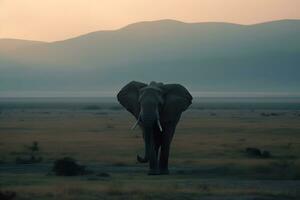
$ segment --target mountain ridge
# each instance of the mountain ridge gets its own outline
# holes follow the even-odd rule
[[[74,39],[80,37],[89,35],[94,33],[101,32],[112,32],[117,31],[128,28],[129,27],[137,25],[142,24],[157,22],[177,22],[181,24],[196,24],[200,25],[211,24],[223,24],[228,25],[247,26],[245,27],[269,24],[284,22],[299,22],[300,24],[300,19],[283,19],[270,21],[262,22],[251,24],[243,24],[227,22],[221,22],[215,21],[209,22],[184,22],[179,20],[169,19],[161,19],[161,20],[141,21],[132,23],[116,29],[108,30],[99,30],[93,31],[76,36],[60,40],[51,41],[51,42],[46,41],[32,40],[23,39],[15,38],[0,38],[0,42],[3,40],[13,40],[26,41],[33,42],[48,43],[62,42],[68,40]]]
[[[197,91],[270,91],[287,92],[299,90],[300,42],[300,20],[283,20],[250,25],[240,25],[229,23],[210,22],[188,23],[172,20],[155,21],[135,23],[116,30],[94,32],[66,40],[46,43],[39,43],[4,53],[0,51],[0,91],[47,90],[115,90],[121,85],[133,79],[147,82],[153,80],[168,82],[179,82],[188,86]]]

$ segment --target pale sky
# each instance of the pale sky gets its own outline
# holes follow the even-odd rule
[[[0,38],[11,38],[46,41],[53,41],[65,39],[94,31],[117,29],[122,27],[128,24],[140,21],[149,21],[163,19],[173,19],[188,22],[206,22],[210,21],[225,22],[230,22],[242,24],[251,24],[282,19],[300,19],[300,0],[0,0]]]

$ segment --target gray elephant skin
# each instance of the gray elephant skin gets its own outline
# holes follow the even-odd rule
[[[141,82],[133,81],[123,87],[117,96],[118,102],[124,107],[135,117],[137,121],[134,127],[138,125],[142,130],[145,147],[145,155],[142,157],[137,154],[137,160],[141,163],[145,163],[149,162],[149,175],[169,174],[168,163],[170,146],[176,127],[180,119],[181,115],[191,104],[193,98],[186,88],[179,84],[166,84],[151,82],[149,85]]]

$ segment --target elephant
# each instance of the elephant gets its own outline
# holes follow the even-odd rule
[[[133,127],[133,129],[138,125],[142,130],[145,147],[145,155],[142,157],[137,154],[137,161],[141,163],[145,163],[149,162],[149,168],[148,175],[158,175],[169,174],[168,164],[170,147],[171,142],[177,125],[183,112],[192,104],[193,97],[186,88],[179,84],[168,84],[158,83],[153,81],[148,84],[136,81],[132,81],[121,89],[117,95],[117,98],[120,104],[136,118],[136,122]]]

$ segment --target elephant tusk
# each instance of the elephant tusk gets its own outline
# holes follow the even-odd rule
[[[162,133],[162,127],[160,122],[158,118],[157,123],[159,128]]]
[[[163,130],[160,122],[160,118],[158,110],[156,111],[157,119],[157,124],[159,128],[159,129],[162,133]]]
[[[137,120],[133,126],[132,125],[131,130],[134,130],[138,124],[140,120],[140,114]]]
[[[138,124],[139,123],[138,119],[135,124],[131,127],[131,130],[134,130]]]

